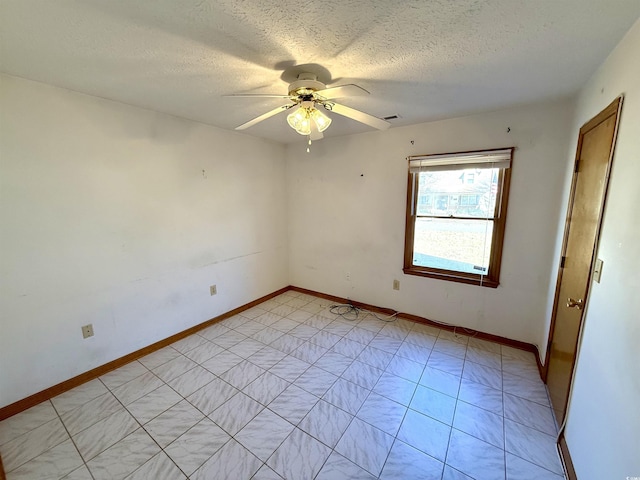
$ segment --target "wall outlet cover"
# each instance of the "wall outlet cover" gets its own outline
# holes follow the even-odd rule
[[[393,289],[396,290],[400,290],[400,284],[399,280],[395,279],[393,281]]]
[[[211,285],[210,288],[210,295],[212,296],[217,294],[217,289],[216,285]]]
[[[85,339],[93,336],[94,334],[93,328],[92,324],[89,324],[81,327],[83,336]]]

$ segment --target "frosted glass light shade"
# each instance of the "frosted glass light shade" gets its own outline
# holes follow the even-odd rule
[[[322,132],[328,128],[332,122],[331,118],[330,118],[319,110],[314,108],[311,114],[311,117],[314,121],[317,128],[319,132]]]
[[[287,121],[290,126],[298,133],[302,135],[310,135],[311,131],[311,121],[309,109],[304,107],[300,107],[291,113],[287,117]]]

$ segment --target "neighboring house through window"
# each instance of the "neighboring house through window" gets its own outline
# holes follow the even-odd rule
[[[423,155],[409,157],[409,174],[406,219],[404,273],[493,287],[498,287],[505,224],[513,148],[448,154]]]

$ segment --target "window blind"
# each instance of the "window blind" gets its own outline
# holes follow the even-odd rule
[[[412,173],[428,170],[458,170],[474,168],[509,168],[511,165],[511,159],[513,148],[508,149],[477,151],[470,153],[442,154],[409,156],[407,158],[409,162],[409,171]]]

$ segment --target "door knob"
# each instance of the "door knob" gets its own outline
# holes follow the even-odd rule
[[[569,308],[577,308],[578,310],[582,310],[583,306],[583,299],[581,299],[575,300],[571,298],[568,298],[566,306]]]

